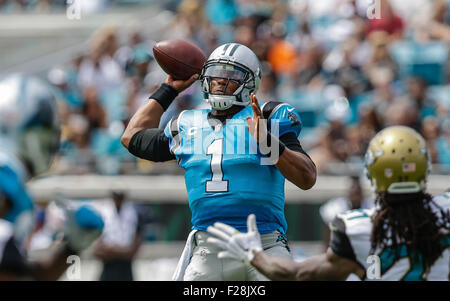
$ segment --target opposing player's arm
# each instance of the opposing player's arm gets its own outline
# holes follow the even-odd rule
[[[252,93],[251,98],[252,102],[251,105],[254,113],[252,118],[247,118],[247,126],[252,136],[257,140],[259,144],[264,143],[268,144],[266,141],[266,137],[270,137],[270,145],[280,145],[280,154],[276,163],[276,166],[287,179],[300,188],[305,190],[311,188],[315,183],[317,175],[316,166],[308,155],[304,152],[299,143],[297,137],[293,132],[289,132],[283,135],[279,138],[272,135],[268,136],[267,125],[268,124],[259,122],[262,119],[269,119],[264,116],[258,103],[256,96]]]
[[[344,280],[351,274],[355,274],[363,280],[365,277],[365,271],[362,265],[358,263],[355,253],[346,232],[344,221],[340,217],[336,217],[330,224],[331,237],[330,242],[330,246],[325,254],[314,256],[300,262],[297,262],[290,259],[272,257],[262,252],[257,252],[251,263],[266,276],[273,280]]]
[[[271,256],[262,250],[260,236],[256,224],[256,218],[252,213],[247,220],[247,228],[249,229],[247,233],[241,233],[232,227],[219,222],[210,227],[206,230],[213,236],[208,238],[208,242],[224,250],[218,253],[218,258],[229,258],[249,262],[259,270],[263,274],[271,280],[345,280],[351,272],[364,279],[364,270],[357,262],[351,247],[347,245],[343,236],[338,237],[331,245],[333,246],[324,254],[312,257],[300,262],[287,258]],[[334,250],[337,250],[342,256],[337,254]]]
[[[256,254],[251,262],[262,274],[272,280],[288,281],[286,280],[301,281],[328,280],[344,280],[352,273],[357,275],[362,279],[365,274],[364,270],[355,262],[346,258],[338,256],[329,248],[326,253],[309,258],[301,262],[298,262],[291,259],[271,256],[261,251],[253,253]]]
[[[132,138],[137,133],[143,130],[157,128],[159,124],[161,116],[176,96],[196,81],[198,77],[197,73],[187,80],[175,80],[169,75],[162,86],[151,96],[150,101],[145,104],[140,108],[138,110],[131,119],[121,138],[122,144],[128,149]]]

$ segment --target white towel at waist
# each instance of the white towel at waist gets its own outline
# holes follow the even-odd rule
[[[183,281],[185,271],[190,262],[190,260],[194,246],[193,239],[194,241],[194,234],[198,231],[196,230],[192,230],[189,234],[183,251],[176,268],[172,278],[173,281]]]

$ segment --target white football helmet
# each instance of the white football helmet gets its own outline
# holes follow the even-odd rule
[[[213,109],[220,110],[225,110],[229,108],[233,105],[247,106],[251,102],[250,93],[256,93],[259,87],[261,79],[261,67],[258,59],[254,52],[244,45],[236,43],[227,43],[216,48],[211,54],[203,67],[201,75],[202,88],[205,100],[210,104]],[[210,92],[211,78],[223,78],[227,80],[227,86],[230,80],[238,82],[239,86],[232,95],[214,94]]]

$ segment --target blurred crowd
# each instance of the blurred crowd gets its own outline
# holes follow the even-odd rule
[[[411,0],[407,2],[398,0],[259,0],[182,0],[163,3],[165,9],[173,9],[174,20],[163,34],[162,39],[184,39],[194,42],[208,55],[220,44],[234,41],[250,47],[260,59],[263,69],[263,80],[257,96],[260,102],[272,100],[287,102],[296,107],[302,118],[303,128],[300,138],[302,145],[312,157],[320,173],[327,174],[355,173],[361,170],[367,144],[376,132],[389,125],[407,125],[419,131],[425,138],[431,151],[431,159],[437,173],[450,173],[450,81],[448,60],[450,40],[450,1]],[[139,173],[165,173],[180,172],[174,163],[159,164],[142,161],[131,156],[120,144],[120,137],[129,119],[166,77],[153,58],[152,49],[155,41],[141,33],[139,28],[129,34],[125,40],[119,39],[118,28],[102,28],[92,36],[89,49],[73,59],[71,65],[55,66],[47,73],[47,78],[59,95],[63,123],[61,152],[54,166],[54,171],[72,173],[98,172],[104,174]],[[160,127],[164,127],[173,115],[182,110],[206,107],[198,82],[178,97],[162,117]]]
[[[116,4],[136,4],[149,3],[155,0],[0,0],[0,11],[9,12],[43,12],[43,13],[61,10],[75,3],[79,3],[85,13],[98,12]]]

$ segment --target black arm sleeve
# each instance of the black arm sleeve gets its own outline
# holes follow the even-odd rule
[[[155,128],[153,129],[148,129],[142,130],[133,135],[130,142],[128,149],[130,153],[140,158],[156,162],[162,162],[172,160],[176,157],[170,152],[169,143],[169,139],[165,135],[162,129]]]
[[[299,141],[296,136],[293,132],[288,132],[280,137],[280,141],[288,148],[293,151],[302,153],[306,155],[307,157],[311,159],[307,153],[305,152],[301,146]]]

